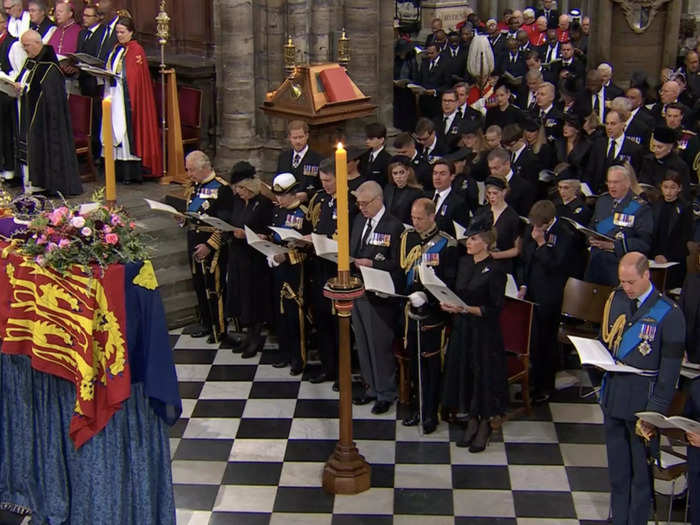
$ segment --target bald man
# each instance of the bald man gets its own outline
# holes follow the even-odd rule
[[[685,322],[683,314],[676,304],[655,288],[651,282],[647,257],[639,252],[631,252],[621,257],[618,268],[619,286],[610,296],[605,306],[600,338],[618,362],[640,369],[640,373],[606,372],[600,394],[601,409],[603,413],[611,491],[611,504],[613,523],[619,525],[646,523],[649,516],[652,494],[652,481],[647,460],[654,450],[658,453],[658,434],[653,426],[639,420],[635,414],[642,411],[651,411],[666,414],[674,394],[683,355],[685,332]]]
[[[659,90],[659,101],[653,105],[650,111],[656,121],[656,125],[665,125],[665,116],[667,106],[672,103],[680,103],[678,98],[681,93],[681,88],[678,82],[672,80],[664,82]],[[683,104],[683,115],[690,115],[692,110]]]

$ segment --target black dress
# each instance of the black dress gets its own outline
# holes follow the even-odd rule
[[[444,372],[443,407],[456,414],[458,420],[464,420],[469,417],[491,418],[505,413],[508,399],[506,358],[499,319],[504,300],[506,276],[490,256],[479,262],[475,262],[472,256],[467,255],[460,259],[456,278],[455,291],[466,304],[482,308],[482,316],[467,314],[453,314],[453,326],[446,353]]]
[[[514,247],[517,239],[522,236],[525,224],[520,218],[518,214],[511,206],[507,206],[498,218],[494,225],[497,234],[496,245],[497,251],[503,251],[508,250]],[[500,259],[495,262],[504,273],[513,273],[514,269],[514,262],[516,258],[511,258],[507,259]],[[487,213],[493,216],[490,207],[486,205],[479,213]]]
[[[411,208],[414,201],[419,198],[424,196],[424,192],[418,188],[406,186],[399,188],[391,182],[384,187],[384,203],[389,213],[405,224],[411,224]]]
[[[236,317],[241,326],[246,327],[256,323],[271,321],[272,312],[271,305],[266,298],[272,296],[270,271],[265,256],[248,245],[245,239],[232,238],[229,248],[227,282],[226,313],[228,317]],[[234,226],[242,228],[247,226],[257,233],[267,235],[271,233],[268,227],[272,224],[272,203],[265,197],[258,195],[247,201],[237,197],[234,199],[229,222]]]
[[[654,218],[654,236],[650,255],[651,259],[658,255],[663,255],[670,262],[678,262],[679,264],[668,269],[667,288],[673,288],[681,286],[686,273],[686,260],[688,253],[687,242],[693,238],[693,218],[692,211],[686,203],[679,199],[672,202],[666,202],[663,198],[652,205],[652,210]]]

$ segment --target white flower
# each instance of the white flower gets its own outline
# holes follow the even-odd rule
[[[83,227],[81,230],[81,234],[86,237],[90,236],[92,234],[92,230],[88,227]]]
[[[86,222],[83,216],[77,215],[79,216],[74,216],[71,220],[71,225],[75,228],[82,228],[85,226],[85,222]]]

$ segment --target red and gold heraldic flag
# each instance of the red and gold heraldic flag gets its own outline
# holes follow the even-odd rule
[[[0,242],[0,336],[3,354],[29,355],[33,369],[71,381],[76,386],[76,401],[69,429],[70,436],[77,449],[101,430],[130,394],[130,373],[127,353],[124,269],[123,265],[110,265],[105,271],[95,268],[90,276],[77,266],[65,275],[38,265],[28,258],[15,252],[9,244]]]

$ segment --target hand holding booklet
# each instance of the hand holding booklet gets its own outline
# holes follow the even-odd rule
[[[393,297],[405,298],[405,295],[396,294],[393,280],[390,273],[386,271],[366,266],[360,266],[360,269],[365,289],[372,292],[382,295]]]
[[[434,269],[422,263],[419,267],[419,275],[421,282],[425,288],[432,295],[440,302],[454,307],[467,308],[467,304],[455,293],[446,286],[444,282],[439,279],[435,273]]]
[[[317,256],[337,264],[338,260],[338,244],[336,240],[327,237],[327,236],[315,233],[312,233],[311,236],[314,249]],[[350,263],[354,260],[351,256]]]
[[[581,224],[567,217],[561,217],[568,222],[578,231],[584,234],[588,238],[592,238],[600,240],[610,241],[614,242],[616,240],[614,238],[604,234],[600,233]]]
[[[644,372],[643,370],[627,365],[621,363],[616,361],[605,346],[601,342],[596,339],[573,336],[568,336],[575,348],[579,356],[582,365],[592,365],[607,371],[612,372],[631,373],[640,374]]]
[[[263,239],[246,225],[244,228],[248,245],[268,257],[273,257],[276,255],[285,254],[289,252],[289,250],[272,242]]]
[[[292,228],[281,227],[277,227],[269,226],[269,228],[277,234],[283,242],[288,242],[292,244],[299,244],[303,245],[310,244],[310,241],[306,240],[303,235],[296,230]]]
[[[639,419],[648,423],[660,429],[680,429],[686,432],[700,434],[700,422],[681,416],[671,416],[667,417],[660,413],[644,411],[635,414]]]

